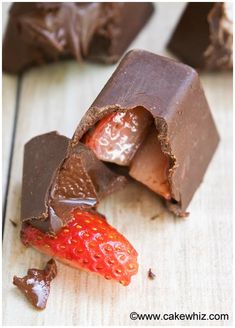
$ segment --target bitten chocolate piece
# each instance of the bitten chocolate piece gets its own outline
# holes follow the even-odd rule
[[[93,152],[83,144],[79,143],[75,147],[71,148],[69,139],[55,132],[52,132],[32,138],[25,146],[22,189],[21,212],[21,218],[23,223],[27,222],[45,232],[56,232],[72,218],[72,210],[78,207],[89,209],[94,208],[103,197],[123,186],[127,182],[125,178],[116,174],[107,168],[102,162],[98,160]]]
[[[116,62],[148,20],[154,9],[152,3],[78,3],[74,2],[48,3],[14,3],[10,10],[10,15],[3,44],[3,70],[10,73],[19,73],[30,67],[61,59],[74,58],[79,61],[84,58],[88,57],[91,59],[109,63]]]
[[[232,3],[215,3],[193,2],[188,4],[169,42],[167,48],[171,51],[185,63],[199,69],[212,70],[223,70],[232,69],[233,65],[233,14]]]
[[[21,278],[14,276],[13,280],[13,284],[17,286],[27,298],[32,305],[38,309],[41,310],[45,309],[50,292],[50,284],[52,280],[56,277],[57,273],[57,269],[56,262],[52,259],[48,262],[43,270],[35,269],[29,269],[25,277]]]
[[[82,119],[75,132],[72,141],[74,148],[81,141],[85,143],[89,140],[88,146],[93,150],[94,144],[89,142],[94,138],[100,138],[102,145],[102,152],[110,150],[110,139],[115,141],[116,136],[121,140],[120,131],[125,131],[122,137],[128,142],[130,129],[123,130],[123,126],[133,124],[126,114],[127,121],[116,121],[115,129],[108,129],[109,132],[115,131],[116,135],[107,133],[100,135],[106,129],[100,129],[100,125],[110,121],[110,115],[131,111],[138,115],[136,109],[141,108],[151,113],[154,124],[149,126],[145,139],[135,150],[135,154],[128,166],[130,175],[137,180],[164,197],[171,211],[180,216],[185,216],[187,208],[196,190],[199,186],[219,142],[219,137],[198,76],[197,72],[190,67],[170,59],[140,50],[135,50],[130,52],[125,56],[112,76]],[[141,132],[138,123],[134,128]],[[154,132],[156,140],[154,142]],[[108,143],[106,138],[110,138]]]

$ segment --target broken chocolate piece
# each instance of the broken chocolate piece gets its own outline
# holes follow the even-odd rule
[[[48,261],[44,269],[45,270],[33,269],[29,269],[25,277],[21,278],[14,276],[13,280],[13,284],[17,286],[32,304],[35,307],[40,310],[45,309],[50,292],[50,284],[52,280],[56,277],[57,273],[57,269],[56,262],[52,259]]]
[[[43,231],[48,232],[56,232],[71,219],[73,209],[78,207],[89,209],[94,208],[102,198],[121,187],[126,183],[126,179],[109,170],[103,163],[98,160],[93,152],[84,145],[79,143],[76,147],[71,148],[69,139],[55,132],[51,132],[31,139],[25,146],[23,176],[21,210],[21,218],[23,222],[28,222]]]
[[[112,76],[80,122],[72,139],[72,146],[76,147],[80,140],[84,140],[84,135],[101,120],[114,112],[133,110],[134,108],[141,107],[151,113],[154,119],[156,136],[160,149],[167,161],[163,160],[164,166],[161,171],[164,173],[168,164],[167,181],[165,186],[169,185],[171,199],[166,201],[172,212],[179,216],[186,216],[185,211],[201,182],[218,144],[219,138],[213,119],[196,71],[190,67],[168,58],[163,57],[141,50],[135,50],[130,52],[125,56]],[[144,169],[143,178],[137,170],[140,180],[151,175]],[[137,151],[144,152],[143,143]],[[148,166],[148,161],[153,159],[146,157],[146,169]],[[157,148],[156,155],[159,156],[159,146]],[[151,186],[155,177],[151,177]],[[137,166],[133,159],[133,167]],[[160,178],[157,172],[156,179]],[[165,179],[159,181],[164,183]],[[147,154],[151,155],[148,149]],[[165,191],[169,192],[167,187]]]
[[[148,271],[148,277],[150,280],[154,280],[156,277],[156,275],[152,272],[151,267]]]
[[[27,68],[62,59],[74,58],[79,61],[84,58],[90,58],[106,62],[114,62],[118,60],[128,46],[148,20],[153,11],[153,5],[150,3],[78,3],[74,2],[48,3],[42,3],[14,3],[10,10],[10,14],[3,45],[3,70],[10,73],[21,73]],[[132,19],[129,18],[131,14]]]
[[[193,2],[188,4],[169,42],[168,48],[185,63],[190,65],[196,68],[208,70],[223,70],[232,69],[233,65],[233,12],[231,3],[206,3],[202,2],[196,3]]]
[[[69,143],[69,139],[54,132],[31,139],[25,146],[24,151],[23,177],[22,186],[21,213],[21,219],[24,221],[32,220],[36,222],[39,220],[45,223],[45,220],[48,224],[49,206],[48,201],[50,193],[50,187],[55,178],[59,167],[62,163],[66,155]],[[55,225],[54,220],[52,220],[53,227]],[[60,225],[59,221],[58,225]]]

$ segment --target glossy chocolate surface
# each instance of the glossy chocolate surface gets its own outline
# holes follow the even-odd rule
[[[40,310],[45,309],[50,292],[50,284],[52,280],[56,277],[57,273],[57,269],[56,262],[52,259],[48,262],[43,270],[35,269],[35,268],[27,270],[27,275],[21,278],[14,276],[13,280],[13,284],[17,286],[26,297],[33,306]]]
[[[79,61],[85,58],[110,63],[117,61],[131,42],[146,23],[150,17],[154,9],[152,3],[97,3],[93,2],[87,3],[70,2],[50,3],[31,2],[33,3],[14,3],[11,8],[7,27],[3,44],[3,70],[9,73],[21,73],[27,68],[63,59],[73,58]]]
[[[23,176],[21,210],[21,218],[23,222],[29,222],[34,226],[46,232],[56,232],[71,219],[73,209],[78,208],[83,208],[90,209],[95,208],[101,199],[111,193],[125,185],[126,179],[122,176],[116,174],[106,167],[102,162],[98,160],[93,152],[88,148],[82,144],[77,144],[76,147],[71,148],[69,139],[55,132],[52,132],[32,138],[25,146],[24,159]]]

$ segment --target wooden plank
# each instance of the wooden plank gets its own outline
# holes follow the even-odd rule
[[[8,12],[11,5],[11,2],[4,2],[2,6],[2,31],[5,32],[5,28],[7,23],[8,17]]]
[[[3,179],[2,184],[2,192],[3,200],[4,202],[8,179],[8,172],[10,163],[10,159],[12,144],[12,140],[14,123],[16,111],[17,84],[17,76],[10,76],[6,74],[3,74],[2,83],[2,105],[3,103],[2,114],[3,120],[2,125],[3,129],[2,130],[2,140],[3,152],[2,175]],[[6,2],[2,8],[2,29],[3,33],[4,33],[10,4]]]
[[[8,174],[10,162],[11,154],[12,142],[14,123],[16,112],[17,87],[17,77],[13,76],[9,76],[4,74],[2,81],[3,109],[2,107],[3,112],[2,135],[3,156],[2,169],[2,174],[3,178],[2,185],[2,190],[3,200],[5,199],[5,195],[8,181]]]
[[[19,240],[19,224],[15,229],[8,219],[19,220],[20,194],[24,143],[37,134],[56,129],[70,137],[82,115],[94,99],[116,66],[105,67],[92,64],[79,65],[73,62],[67,62],[32,70],[25,74],[22,83],[21,93],[9,193],[3,249],[3,321],[5,325],[142,325],[154,325],[155,322],[130,321],[129,315],[132,310],[141,313],[190,313],[195,312],[208,313],[227,313],[232,317],[232,231],[232,210],[231,206],[232,184],[228,168],[231,164],[232,110],[232,80],[230,74],[207,74],[202,76],[202,81],[221,136],[221,142],[203,183],[195,196],[189,209],[192,215],[187,219],[175,219],[164,209],[159,199],[145,188],[133,183],[124,190],[112,196],[101,204],[100,211],[106,214],[108,220],[134,244],[139,253],[140,270],[137,276],[133,278],[132,284],[126,288],[114,282],[108,282],[92,274],[73,269],[58,263],[59,274],[53,283],[47,309],[39,313],[29,306],[20,293],[12,284],[11,280],[14,274],[22,276],[29,267],[42,267],[48,258],[31,249],[26,249]],[[167,26],[173,26],[173,22],[177,19],[183,4],[169,4],[160,3],[158,11],[142,35],[131,45],[164,54],[161,45],[165,44],[170,32]],[[150,281],[147,277],[147,272],[150,267],[156,274],[156,280]],[[194,325],[193,320],[179,323]],[[149,220],[156,214],[160,215],[156,220]],[[169,325],[168,321],[161,321],[161,325]],[[216,324],[227,324],[227,322],[216,321]],[[207,321],[208,325],[214,325],[214,321]],[[155,42],[157,35],[161,41]]]

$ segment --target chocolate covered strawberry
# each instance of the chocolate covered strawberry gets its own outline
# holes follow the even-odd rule
[[[103,276],[107,279],[112,279],[117,281],[124,285],[128,285],[133,275],[137,273],[138,269],[137,257],[137,253],[131,244],[114,228],[107,223],[103,216],[93,212],[84,212],[76,209],[73,214],[73,219],[55,235],[44,233],[30,225],[26,225],[22,228],[21,235],[22,242],[27,246],[30,245],[41,252],[54,257],[63,262],[71,266],[87,270]]]
[[[131,160],[145,137],[149,127],[153,120],[150,113],[141,107],[136,108],[125,111],[120,111],[108,115],[98,122],[96,126],[85,135],[83,142],[94,151],[97,157],[101,160],[126,166],[130,164]]]

